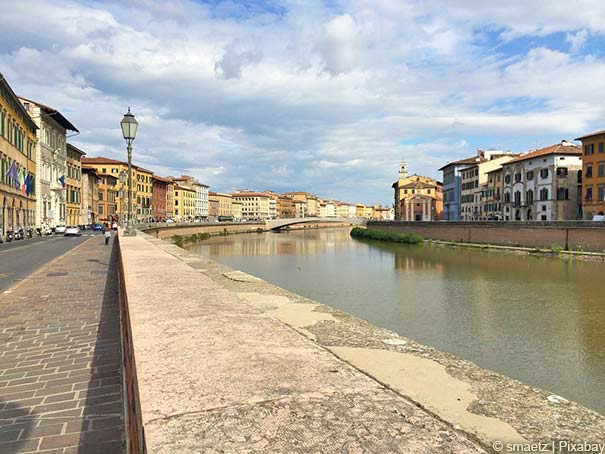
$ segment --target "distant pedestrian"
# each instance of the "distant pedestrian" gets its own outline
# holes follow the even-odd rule
[[[109,226],[105,227],[104,226],[104,231],[105,245],[108,245],[111,237],[111,231],[109,227]]]

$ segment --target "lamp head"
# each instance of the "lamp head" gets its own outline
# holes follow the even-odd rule
[[[129,107],[127,112],[124,116],[121,122],[121,127],[124,139],[131,141],[135,140],[138,124],[135,118],[134,114],[132,114]]]

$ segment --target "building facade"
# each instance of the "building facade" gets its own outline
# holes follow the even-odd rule
[[[97,222],[98,218],[97,214],[98,210],[99,180],[99,176],[94,168],[85,165],[82,166],[81,181],[81,199],[82,201],[80,213],[81,213],[80,222],[81,225],[89,225]]]
[[[486,220],[486,216],[483,212],[484,203],[482,199],[482,194],[486,191],[488,183],[488,174],[493,170],[500,168],[505,163],[520,155],[506,152],[491,150],[486,151],[478,150],[478,154],[479,160],[473,164],[461,169],[461,220],[466,221],[471,221]]]
[[[592,220],[594,216],[601,216],[605,214],[605,129],[597,132],[574,139],[582,141],[582,159],[583,163],[582,180],[582,202],[583,219]]]
[[[282,219],[291,218],[295,217],[294,203],[292,197],[284,194],[278,197],[277,206],[277,217]]]
[[[174,220],[175,215],[174,210],[174,202],[175,198],[174,193],[175,184],[173,182],[169,181],[166,186],[166,218]]]
[[[101,222],[111,222],[118,221],[120,216],[117,203],[118,187],[118,179],[116,176],[108,174],[99,175],[98,184],[97,220]]]
[[[574,144],[563,140],[562,143],[526,153],[503,164],[503,186],[502,190],[503,198],[503,217],[505,221],[542,221],[575,220],[581,216],[581,207],[578,202],[578,184],[582,175],[582,149]]]
[[[219,211],[219,199],[217,193],[210,191],[208,198],[208,220],[213,221],[218,221]]]
[[[82,218],[82,172],[81,159],[85,154],[84,152],[71,144],[67,144],[67,156],[66,165],[67,169],[66,188],[66,207],[67,211],[66,222],[67,225],[79,225]]]
[[[392,186],[394,193],[394,206],[396,219],[408,221],[417,221],[440,220],[443,209],[443,184],[434,179],[429,177],[414,175],[408,176],[407,171],[407,165],[405,161],[401,161],[399,165],[399,179]]]
[[[2,74],[0,72],[0,237],[4,238],[8,229],[14,230],[18,228],[36,224],[37,178],[36,153],[38,127],[13,91]]]
[[[36,226],[44,225],[53,227],[67,222],[67,207],[69,195],[67,185],[68,172],[67,163],[67,144],[66,139],[67,131],[79,132],[75,126],[56,109],[24,98],[19,99],[38,127],[37,131],[36,158],[36,166],[38,170],[38,177],[36,185],[37,198],[36,203]],[[76,204],[70,203],[72,210]]]
[[[161,222],[165,221],[167,218],[167,189],[169,184],[171,184],[170,180],[154,175],[152,176],[152,211],[154,220]]]
[[[251,192],[237,192],[232,194],[233,200],[241,202],[242,206],[242,218],[248,220],[264,220],[269,219],[270,213],[269,209],[270,203],[270,199],[274,200],[272,197],[265,193]]]
[[[464,159],[449,163],[439,169],[443,175],[443,220],[458,221],[462,219],[462,169],[481,161],[483,157],[479,156]]]
[[[177,221],[191,221],[195,219],[196,213],[196,190],[188,187],[175,184],[174,189],[174,214]]]
[[[483,220],[492,221],[499,221],[503,220],[502,209],[502,196],[503,170],[501,166],[494,170],[487,172],[487,183],[485,187],[481,192],[481,202],[482,206]]]

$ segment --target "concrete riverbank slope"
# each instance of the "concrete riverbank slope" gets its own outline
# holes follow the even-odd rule
[[[421,345],[349,315],[291,293],[249,275],[188,252],[166,242],[142,234],[133,238],[120,238],[122,258],[143,423],[149,453],[192,452],[329,452],[474,453],[499,451],[498,443],[553,442],[603,442],[605,418],[572,402],[480,368],[461,359]]]
[[[451,222],[409,222],[393,221],[391,222],[368,222],[368,228],[405,233],[415,233],[427,239],[464,243],[536,248],[546,248],[559,247],[567,250],[597,252],[605,252],[605,224],[589,222]]]

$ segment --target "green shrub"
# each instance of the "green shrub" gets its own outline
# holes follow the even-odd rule
[[[351,230],[350,237],[361,239],[368,239],[382,241],[394,242],[408,244],[418,244],[424,240],[421,236],[414,233],[409,233],[389,232],[381,230],[368,229],[356,227]]]
[[[561,254],[561,252],[565,249],[560,245],[555,243],[555,244],[552,245],[550,249],[551,251],[552,252],[556,254]]]

